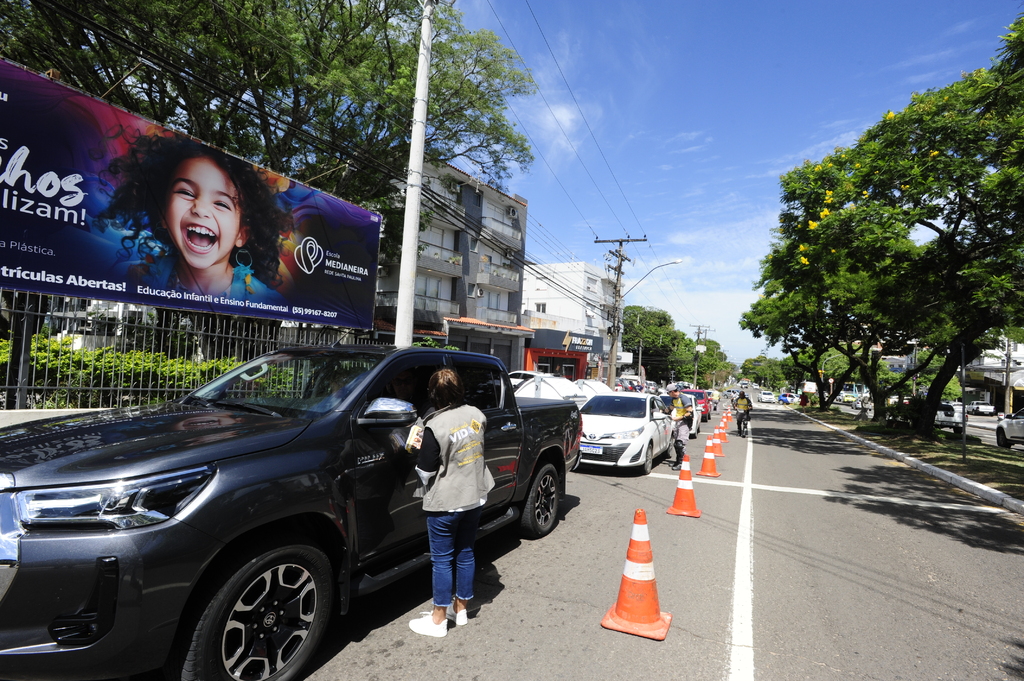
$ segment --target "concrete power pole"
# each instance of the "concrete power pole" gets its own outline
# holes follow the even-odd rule
[[[400,278],[396,312],[395,345],[402,348],[411,346],[413,337],[414,307],[419,234],[419,226],[423,177],[423,165],[429,86],[434,0],[423,0],[423,14],[415,93],[409,165],[407,182],[400,270]]]
[[[624,261],[632,261],[623,251],[623,243],[646,241],[646,237],[642,239],[629,239],[595,240],[595,243],[618,243],[618,248],[613,251],[609,251],[609,255],[617,260],[615,267],[616,279],[613,295],[613,302],[611,336],[611,343],[609,353],[609,365],[607,385],[614,390],[616,377],[618,344],[621,330],[620,311],[622,300],[621,286],[622,274],[622,265]]]
[[[695,389],[697,386],[697,378],[699,361],[701,353],[705,350],[705,346],[701,346],[701,335],[702,329],[705,333],[705,340],[707,337],[707,332],[711,330],[710,327],[702,325],[691,325],[689,326],[698,328],[695,349],[695,356],[693,378],[693,385]]]

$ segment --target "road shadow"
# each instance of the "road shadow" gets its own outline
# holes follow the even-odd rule
[[[870,451],[859,447],[851,447],[852,442],[837,433],[815,432],[808,438],[806,430],[792,428],[792,419],[797,416],[783,412],[764,412],[758,415],[765,425],[756,428],[755,437],[760,443],[815,455],[843,454],[846,458],[862,453],[865,458],[862,464],[839,467],[834,470],[847,478],[844,484],[835,491],[850,494],[947,504],[955,508],[944,508],[896,503],[867,499],[827,497],[827,502],[855,507],[866,511],[887,516],[905,526],[928,531],[951,538],[968,546],[1004,554],[1024,555],[1024,534],[1018,524],[1019,516],[1011,513],[986,513],[971,509],[989,504],[917,469],[907,466],[894,466]]]
[[[1008,648],[1013,649],[1012,661],[1003,663],[1002,667],[1008,678],[1017,679],[1024,679],[1024,640],[1020,639],[1013,639],[1004,642]]]
[[[308,677],[329,663],[351,643],[363,641],[371,632],[401,619],[408,619],[410,612],[419,607],[423,611],[428,610],[432,594],[431,570],[426,567],[373,593],[353,599],[347,615],[342,616],[335,613],[329,623],[322,642],[300,679]],[[512,527],[504,528],[478,540],[475,547],[476,571],[474,598],[470,603],[469,616],[472,620],[481,609],[492,603],[505,588],[495,562],[521,545],[522,541]],[[405,644],[402,638],[392,640],[388,648],[400,648]],[[391,651],[383,648],[380,653],[387,656]]]
[[[834,454],[842,454],[846,455],[858,453],[859,447],[849,440],[829,432],[822,431],[816,428],[803,430],[794,428],[795,419],[799,418],[801,423],[812,423],[788,411],[763,411],[756,411],[752,417],[751,426],[755,442],[768,446],[784,448],[803,453],[826,456]],[[872,455],[866,450],[861,450],[866,457]],[[735,430],[734,426],[728,434],[731,438]]]

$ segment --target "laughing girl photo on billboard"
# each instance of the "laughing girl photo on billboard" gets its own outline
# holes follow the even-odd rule
[[[118,255],[119,263],[128,263],[125,277],[130,286],[144,285],[157,289],[275,304],[287,304],[277,289],[283,281],[280,274],[281,236],[292,228],[292,214],[279,205],[266,173],[250,163],[180,135],[166,132],[137,136],[126,153],[110,162],[106,177],[116,188],[101,218],[115,223],[125,232]]]

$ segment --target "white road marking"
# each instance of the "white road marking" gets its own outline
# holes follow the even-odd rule
[[[752,536],[752,490],[759,490],[793,494],[799,494],[864,502],[873,502],[974,513],[993,514],[1010,513],[1007,509],[995,507],[944,503],[898,497],[752,484],[753,433],[751,428],[746,439],[746,459],[742,482],[726,481],[715,479],[693,479],[701,484],[732,486],[742,488],[738,523],[734,578],[732,620],[731,624],[732,640],[729,679],[733,681],[753,681],[755,674],[752,617]],[[648,477],[677,480],[679,475],[652,473]]]
[[[732,642],[729,681],[753,681],[755,668],[754,660],[752,616],[752,477],[753,433],[748,429],[746,464],[745,462],[738,526],[734,575],[732,624]]]
[[[853,501],[862,501],[948,510],[996,515],[1010,513],[1008,509],[989,506],[979,506],[968,504],[953,504],[897,497],[800,488],[754,484],[750,484],[751,489],[834,498],[845,499]],[[743,487],[748,483],[731,481],[700,479],[695,478],[692,482],[701,484]],[[656,477],[675,480],[677,476],[651,473],[649,477]]]

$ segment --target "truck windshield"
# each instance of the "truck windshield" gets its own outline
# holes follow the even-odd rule
[[[242,365],[200,388],[182,400],[187,403],[205,403],[211,406],[248,410],[269,415],[303,418],[315,418],[337,408],[385,357],[384,353],[324,351],[284,352],[269,354]]]

